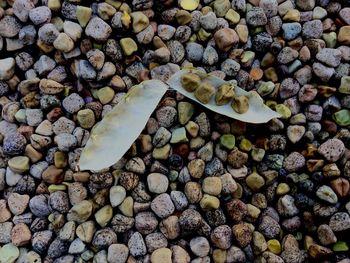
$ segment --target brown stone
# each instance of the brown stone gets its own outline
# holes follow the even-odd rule
[[[226,204],[226,208],[229,215],[235,222],[238,222],[242,220],[247,214],[247,206],[245,203],[238,199],[234,199],[232,200]]]
[[[221,50],[226,52],[227,51],[232,48],[235,44],[239,42],[239,38],[237,34],[233,29],[228,28],[224,28],[219,30],[214,34],[214,39],[217,47]]]
[[[11,232],[11,239],[12,243],[16,246],[22,246],[29,243],[31,239],[31,235],[32,237],[30,230],[26,224],[22,223],[17,223],[13,228]]]
[[[11,213],[9,209],[7,207],[6,200],[0,200],[0,223],[1,223],[5,222],[11,218]]]
[[[50,165],[43,173],[42,175],[42,179],[47,183],[52,184],[59,184],[63,182],[64,178],[64,171],[65,170],[56,168],[54,165]]]
[[[237,242],[238,242],[239,246],[243,248],[247,246],[251,241],[252,237],[252,231],[248,224],[244,223],[241,223],[237,224],[232,227],[233,235]]]

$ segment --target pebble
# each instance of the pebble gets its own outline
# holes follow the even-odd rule
[[[15,68],[15,60],[12,58],[6,58],[4,59],[0,59],[0,80],[7,80],[11,78],[14,74]],[[3,21],[2,19],[1,21]],[[1,26],[1,23],[0,25]],[[1,31],[1,28],[0,29]]]
[[[130,254],[135,257],[142,256],[143,256],[147,253],[147,249],[143,238],[141,234],[138,232],[134,232],[136,233],[132,234],[128,242],[128,246]]]
[[[169,195],[165,193],[163,193],[154,198],[153,201],[151,203],[151,208],[154,213],[161,218],[165,218],[169,216],[174,212],[175,208],[175,207]]]
[[[319,154],[320,154],[328,161],[332,162],[336,162],[344,154],[345,148],[343,142],[338,139],[329,139],[321,145],[318,149]]]
[[[151,257],[151,262],[154,263],[171,263],[172,261],[172,253],[170,249],[168,248],[160,248],[152,252]]]
[[[192,251],[196,256],[200,257],[204,257],[208,255],[210,248],[210,246],[208,240],[204,237],[196,237],[190,240],[190,247]]]
[[[36,25],[47,23],[51,20],[51,15],[52,17],[51,11],[48,7],[44,6],[40,6],[30,10],[29,15],[30,20]]]
[[[29,199],[30,199],[29,195],[21,195],[17,193],[11,193],[8,198],[8,205],[10,210],[12,214],[16,215],[20,215],[24,213],[29,203]]]
[[[158,173],[151,173],[147,178],[148,186],[149,190],[153,193],[160,194],[166,192],[168,188],[169,183],[168,179],[165,175]]]
[[[97,41],[104,42],[107,40],[112,32],[112,28],[105,22],[100,18],[96,16],[91,19],[90,20],[85,29],[85,34],[90,37]]]
[[[108,262],[125,263],[127,260],[129,252],[129,250],[127,246],[122,244],[111,244],[108,248],[108,253],[107,258]]]

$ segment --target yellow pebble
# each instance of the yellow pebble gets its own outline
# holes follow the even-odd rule
[[[125,28],[129,28],[131,23],[131,17],[125,10],[121,18],[121,21],[122,23]]]
[[[98,90],[97,93],[98,98],[102,104],[106,104],[110,102],[114,97],[115,93],[113,89],[109,87],[105,87]]]
[[[226,19],[232,24],[236,24],[240,21],[240,17],[239,13],[238,13],[234,10],[233,9],[229,9],[225,16]]]
[[[213,209],[215,209],[219,208],[220,204],[220,202],[218,198],[217,197],[206,194],[204,194],[202,200],[201,198],[200,204],[201,208],[206,211]]]
[[[51,184],[48,188],[48,191],[51,193],[58,191],[65,191],[67,188],[67,186],[63,184],[57,185],[52,184],[52,186]]]
[[[276,239],[272,239],[267,242],[267,249],[271,252],[277,255],[281,253],[281,246],[280,242]]]
[[[138,50],[138,47],[135,41],[131,38],[124,38],[120,40],[120,44],[123,51],[125,55],[129,56],[131,55]]]
[[[288,119],[290,118],[292,114],[290,110],[286,105],[282,104],[278,104],[277,103],[276,108],[277,113],[281,114],[281,118],[284,119]]]
[[[298,10],[294,9],[291,9],[284,15],[283,20],[286,21],[299,22],[300,20],[300,12]]]
[[[252,147],[252,143],[247,139],[245,138],[243,139],[242,139],[239,145],[239,148],[244,151],[251,151]]]
[[[181,8],[183,8],[185,10],[191,11],[195,10],[198,6],[199,4],[199,0],[181,0],[180,3]]]
[[[277,195],[282,195],[287,194],[290,190],[290,186],[289,188],[288,184],[284,183],[280,183],[277,187],[276,191]]]
[[[227,254],[226,250],[219,249],[215,249],[213,252],[213,259],[214,263],[225,263],[226,261]]]
[[[122,214],[126,216],[131,217],[133,216],[133,201],[132,197],[129,196],[128,198],[127,196],[119,207],[119,209],[122,213]]]
[[[85,27],[89,21],[91,17],[92,13],[92,9],[87,7],[78,5],[76,10],[76,14],[77,18],[78,21],[81,26],[81,27]]]
[[[206,31],[202,28],[201,28],[197,34],[197,38],[201,41],[205,41],[209,38],[210,38],[212,34]]]

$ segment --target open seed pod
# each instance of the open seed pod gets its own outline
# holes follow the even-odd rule
[[[86,145],[82,152],[79,163],[80,170],[100,170],[113,165],[124,155],[143,130],[150,116],[169,87],[159,80],[148,80],[131,88],[121,101],[109,112],[104,117],[93,129]]]
[[[210,110],[215,112],[244,122],[255,123],[264,123],[274,118],[282,117],[277,113],[264,104],[263,100],[256,92],[252,91],[248,92],[238,87],[234,87],[234,94],[236,98],[240,98],[242,95],[241,102],[248,101],[248,104],[241,104],[241,106],[235,108],[240,112],[237,112],[232,108],[230,102],[222,105],[217,105],[216,98],[219,95],[211,97],[208,103],[204,103],[195,96],[195,93],[187,91],[183,86],[181,81],[184,75],[189,73],[194,74],[200,77],[202,83],[210,83],[215,89],[218,95],[220,92],[220,87],[224,85],[231,85],[230,83],[217,77],[209,75],[198,70],[194,69],[184,69],[174,74],[167,82],[170,87],[188,98],[201,104]]]

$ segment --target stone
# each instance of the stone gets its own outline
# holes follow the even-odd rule
[[[217,47],[221,50],[226,52],[227,51],[233,47],[239,40],[237,33],[232,29],[228,28],[224,28],[219,30],[214,34],[214,39]]]
[[[29,15],[30,20],[36,25],[38,25],[50,22],[51,18],[51,10],[46,6],[40,6],[30,10]]]
[[[105,42],[109,37],[112,32],[112,28],[105,22],[100,18],[96,16],[91,19],[90,20],[85,29],[85,34],[90,37],[97,41],[101,42]]]
[[[148,175],[147,179],[148,187],[149,191],[153,193],[160,194],[166,192],[168,188],[169,183],[168,178],[164,175],[160,173],[152,173]]]
[[[67,219],[71,221],[75,221],[78,223],[82,223],[84,222],[91,216],[92,212],[92,204],[90,201],[84,200],[78,204],[74,205],[69,211],[67,215]]]
[[[116,207],[120,205],[124,200],[126,197],[126,192],[124,187],[120,186],[112,186],[109,191],[109,196],[110,202],[112,206],[112,207]]]
[[[332,230],[336,232],[343,231],[344,231],[350,228],[350,217],[348,213],[344,212],[340,212],[336,213],[330,218],[329,225]]]
[[[108,248],[108,254],[107,256],[108,262],[120,263],[124,263],[126,262],[128,257],[129,251],[128,247],[123,244],[111,244]]]
[[[135,257],[142,256],[143,256],[147,253],[147,249],[143,238],[141,234],[139,232],[135,232],[130,238],[128,242],[128,247],[131,255]]]
[[[161,218],[165,218],[169,216],[174,212],[175,208],[175,207],[169,195],[165,193],[163,193],[155,197],[151,203],[151,208],[154,213]]]
[[[15,62],[14,58],[6,58],[4,59],[0,59],[0,80],[6,80],[10,79],[13,75],[15,70]]]
[[[172,134],[171,138],[170,143],[174,144],[183,142],[187,142],[188,140],[187,136],[186,135],[186,130],[183,126],[182,128],[175,129],[172,133]]]
[[[120,40],[120,45],[125,55],[129,56],[131,55],[138,50],[138,47],[135,41],[131,38],[124,38]]]
[[[171,263],[172,261],[172,251],[168,248],[160,248],[152,252],[151,257],[151,262],[154,263]]]
[[[344,154],[345,148],[344,144],[341,140],[337,139],[333,138],[335,139],[329,139],[321,145],[318,149],[318,153],[322,155],[327,161],[331,162],[335,162],[340,159],[343,154]]]
[[[21,24],[19,22],[16,18],[12,16],[6,15],[0,21],[0,36],[8,38],[10,37],[14,37],[19,33],[21,28]]]
[[[24,156],[17,156],[12,158],[8,161],[8,165],[11,170],[16,173],[24,173],[29,170],[29,161],[30,161],[28,157]]]
[[[65,33],[60,33],[57,37],[53,43],[53,45],[56,49],[66,53],[72,51],[74,47],[74,41]]]
[[[340,64],[341,60],[341,51],[337,49],[327,48],[323,48],[316,54],[316,58],[323,63],[331,67],[336,67]]]
[[[11,193],[8,198],[8,205],[10,210],[12,214],[16,215],[20,215],[24,213],[24,212],[28,206],[30,197],[28,197],[30,196],[25,194],[23,195],[16,193]]]
[[[192,251],[196,256],[200,257],[204,257],[208,255],[209,254],[210,246],[209,242],[208,241],[205,237],[194,237],[196,238],[192,238],[190,242],[190,247]]]
[[[0,223],[1,223],[5,222],[11,218],[11,213],[9,209],[7,207],[6,200],[0,200]]]
[[[267,24],[267,18],[263,8],[259,7],[253,7],[252,9],[248,11],[246,15],[246,19],[248,24],[254,27],[261,26],[263,26]]]
[[[117,236],[115,232],[110,228],[103,228],[97,231],[96,230],[92,243],[93,247],[94,245],[97,249],[101,250],[108,247],[112,244],[118,243],[117,242]]]
[[[341,27],[340,28],[338,34],[338,41],[343,44],[348,45],[350,44],[350,39],[349,35],[350,31],[350,26],[343,26]]]
[[[11,238],[12,244],[14,244],[16,246],[23,246],[29,243],[30,243],[31,237],[32,237],[31,232],[27,225],[23,223],[19,223],[14,226],[11,232]]]
[[[79,225],[78,226],[76,229],[76,234],[82,241],[87,243],[91,243],[92,240],[96,230],[95,225],[93,221],[87,221]]]
[[[19,253],[19,249],[14,245],[10,243],[9,244],[5,244],[4,246],[0,248],[0,262],[7,262],[11,263],[15,262],[17,258],[18,258],[20,254]]]
[[[98,224],[102,227],[108,226],[107,225],[112,218],[113,214],[113,210],[112,206],[108,205],[107,205],[99,209],[95,214],[95,219]]]

